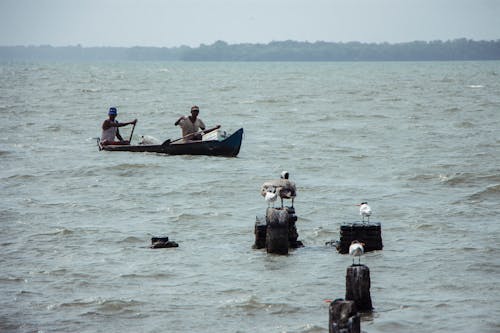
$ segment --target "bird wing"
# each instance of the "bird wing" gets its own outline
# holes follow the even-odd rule
[[[261,188],[261,195],[266,197],[266,193],[272,188],[274,188],[281,198],[285,198],[288,199],[296,197],[296,186],[294,182],[287,179],[278,179],[264,182]]]

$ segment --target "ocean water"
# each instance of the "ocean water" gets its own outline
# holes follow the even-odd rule
[[[500,332],[500,148],[500,62],[249,63],[2,63],[0,69],[0,332],[328,332],[328,299],[345,298],[345,273],[352,260],[324,243],[339,238],[340,224],[360,220],[356,204],[367,200],[373,210],[372,221],[381,222],[384,250],[368,253],[360,260],[370,268],[373,312],[362,316],[361,328],[366,332]],[[208,126],[220,124],[228,133],[244,127],[243,143],[238,157],[173,156],[139,153],[98,152],[95,141],[109,106],[117,106],[121,122],[138,118],[133,140],[147,134],[161,140],[180,137],[180,130],[172,124],[180,115],[188,114],[192,104],[200,105],[200,116]],[[259,192],[262,182],[278,177],[286,169],[297,185],[296,209],[299,238],[306,245],[285,256],[270,255],[263,250],[253,250],[255,218],[264,214],[267,206]],[[150,250],[150,237],[165,235],[180,244],[178,248]],[[123,127],[122,135],[130,136],[130,127]]]

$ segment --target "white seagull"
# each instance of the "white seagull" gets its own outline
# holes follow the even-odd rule
[[[268,202],[268,206],[269,208],[272,202],[274,208],[274,203],[277,199],[278,194],[276,193],[276,189],[273,187],[269,187],[266,192],[265,197],[266,202]]]
[[[372,213],[371,207],[369,206],[368,206],[367,202],[361,202],[363,203],[356,205],[360,207],[359,210],[360,214],[362,217],[362,221],[365,222],[365,218],[367,218],[368,223],[369,221],[369,219]]]
[[[349,253],[352,257],[353,255],[353,266],[354,264],[354,257],[358,257],[358,264],[360,264],[360,258],[364,253],[364,243],[360,243],[359,241],[355,240],[353,240],[349,248]]]

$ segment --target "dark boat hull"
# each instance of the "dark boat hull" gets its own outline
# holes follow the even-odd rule
[[[167,142],[160,145],[116,145],[100,146],[100,150],[111,151],[144,152],[149,152],[172,155],[206,155],[213,156],[236,157],[240,150],[243,134],[243,128],[241,128],[222,141],[215,140],[207,141],[195,141],[184,143]]]

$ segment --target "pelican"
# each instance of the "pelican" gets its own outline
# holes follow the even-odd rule
[[[268,206],[269,208],[272,202],[274,208],[274,202],[276,201],[278,194],[276,193],[276,189],[273,187],[269,187],[266,192],[265,195],[265,199],[267,203],[268,201]]]
[[[289,175],[288,171],[283,171],[280,176],[280,179],[276,179],[271,181],[268,181],[263,184],[261,188],[261,195],[265,197],[269,191],[270,188],[274,188],[276,192],[279,196],[281,200],[281,208],[283,208],[283,199],[292,199],[292,208],[294,203],[294,199],[296,196],[296,187],[294,182],[288,179]]]
[[[370,206],[368,206],[367,202],[361,202],[363,203],[356,205],[360,207],[359,210],[360,214],[362,217],[362,221],[365,222],[365,218],[367,218],[367,222],[369,222],[369,219],[372,213]]]
[[[358,264],[360,264],[360,258],[364,253],[364,247],[362,247],[366,244],[360,242],[356,240],[352,241],[350,246],[349,249],[349,253],[352,257],[353,255],[353,266],[354,264],[354,257],[358,257]]]

